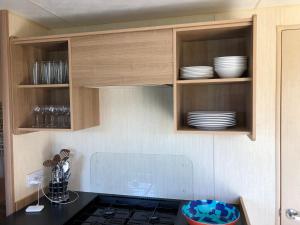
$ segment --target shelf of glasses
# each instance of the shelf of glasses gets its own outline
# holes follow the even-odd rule
[[[70,131],[73,129],[69,128],[35,128],[31,127],[25,128],[27,127],[22,127],[17,129],[20,131],[26,131],[30,132],[39,131]]]
[[[18,88],[66,88],[70,86],[69,84],[39,84],[35,85],[31,84],[26,85],[28,84],[20,84],[19,86],[18,84]]]

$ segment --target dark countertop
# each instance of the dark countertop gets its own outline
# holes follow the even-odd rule
[[[68,222],[78,213],[95,200],[95,202],[99,194],[95,193],[85,192],[76,192],[80,195],[76,202],[70,204],[64,205],[51,204],[44,196],[40,200],[40,204],[45,206],[41,212],[37,213],[26,213],[25,211],[26,207],[11,215],[1,222],[0,225],[64,225]],[[188,225],[188,224],[180,210],[177,216],[176,225]],[[241,213],[241,217],[236,225],[246,225],[245,215],[241,206],[240,205],[236,205],[239,209]],[[70,193],[70,201],[76,197],[74,193]],[[182,205],[185,201],[182,201],[181,204]],[[36,202],[32,204],[30,205],[36,204]]]
[[[98,196],[98,194],[85,192],[76,192],[79,194],[79,198],[75,202],[71,204],[63,205],[51,204],[45,197],[41,197],[40,204],[45,206],[41,212],[37,213],[26,213],[25,211],[26,207],[13,214],[9,216],[3,221],[0,224],[3,225],[63,225],[68,222],[71,218]],[[70,192],[70,200],[75,199],[75,194]]]

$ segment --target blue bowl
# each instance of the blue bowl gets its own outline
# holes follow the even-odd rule
[[[190,225],[209,225],[213,224],[216,225],[220,224],[227,225],[233,225],[237,222],[240,217],[240,213],[238,209],[233,205],[218,201],[212,200],[193,200],[195,201],[190,201],[186,203],[182,206],[182,212],[185,217]]]

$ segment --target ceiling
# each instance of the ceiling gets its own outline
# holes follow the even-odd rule
[[[259,7],[264,7],[287,4],[300,4],[300,0],[0,0],[0,8],[10,10],[26,18],[30,19],[50,28],[57,28],[75,26],[82,26],[139,20],[163,18],[178,16],[184,16],[196,14],[223,11],[235,9],[253,9]]]

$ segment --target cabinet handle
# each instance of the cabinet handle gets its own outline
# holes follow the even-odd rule
[[[293,220],[300,221],[300,214],[297,210],[291,209],[287,209],[286,212],[286,217],[289,219]]]

